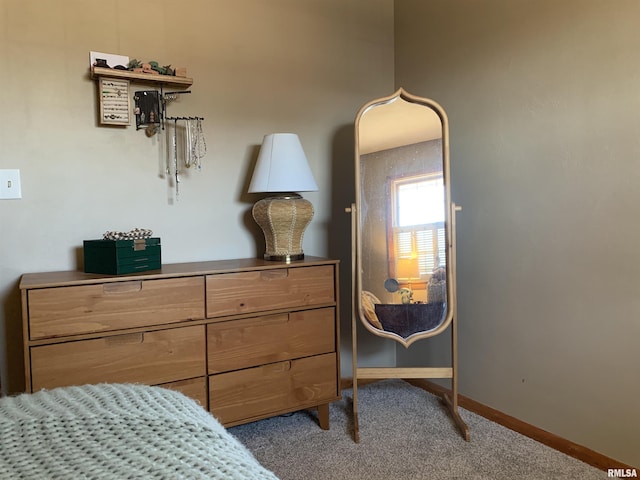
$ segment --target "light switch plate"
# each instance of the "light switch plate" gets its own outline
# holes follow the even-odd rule
[[[20,173],[20,169],[0,169],[0,199],[18,199],[22,198],[21,190]]]

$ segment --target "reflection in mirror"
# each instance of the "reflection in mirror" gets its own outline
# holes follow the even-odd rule
[[[364,107],[356,119],[357,240],[357,257],[360,291],[360,317],[366,327],[374,333],[393,338],[406,345],[441,328],[448,318],[447,299],[447,264],[448,168],[445,137],[446,127],[438,107],[406,94],[400,93]]]

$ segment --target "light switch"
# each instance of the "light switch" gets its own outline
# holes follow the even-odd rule
[[[22,198],[21,192],[20,171],[19,169],[0,169],[0,199],[18,199]]]

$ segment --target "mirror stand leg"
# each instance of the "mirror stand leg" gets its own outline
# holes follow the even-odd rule
[[[461,434],[465,441],[470,442],[470,433],[469,428],[459,414],[457,406],[448,394],[444,394],[443,398],[449,409],[452,417]]]
[[[458,337],[457,310],[457,285],[455,280],[456,264],[456,213],[463,209],[459,205],[452,203],[450,207],[451,229],[451,246],[450,255],[452,270],[454,274],[452,285],[452,302],[453,314],[451,327],[452,379],[451,397],[445,394],[444,399],[448,406],[453,419],[465,440],[470,442],[470,432],[468,427],[461,417],[458,411],[458,379],[457,375],[458,369]]]
[[[356,400],[354,399],[353,418],[354,440],[355,443],[359,443],[360,439],[359,431],[358,416],[356,405]],[[355,388],[354,389],[354,397],[355,397]]]
[[[354,443],[359,443],[360,439],[359,433],[358,410],[358,398],[357,357],[357,347],[356,320],[355,315],[352,315],[352,351],[353,363],[352,384],[353,382],[352,391],[352,415],[354,439]]]
[[[448,394],[444,394],[444,399],[449,409],[453,419],[463,437],[466,441],[470,441],[470,433],[469,428],[461,417],[458,410],[458,394],[457,371],[458,362],[457,353],[457,317],[454,311],[454,316],[452,320],[452,381],[451,398]]]
[[[359,443],[360,438],[359,433],[358,410],[358,394],[357,389],[358,385],[357,370],[357,335],[356,331],[357,327],[356,310],[356,239],[357,232],[356,225],[356,204],[352,202],[351,206],[345,209],[346,213],[350,213],[351,225],[351,237],[352,241],[351,258],[352,287],[351,292],[352,303],[351,314],[352,346],[352,381],[353,385],[352,389],[353,393],[352,404],[352,415],[354,438],[355,443]]]

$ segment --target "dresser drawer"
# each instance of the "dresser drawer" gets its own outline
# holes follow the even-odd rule
[[[212,318],[230,315],[323,304],[335,302],[334,279],[334,267],[330,265],[317,266],[288,268],[279,268],[267,270],[208,275],[206,281],[207,317]]]
[[[226,426],[230,426],[248,421],[256,420],[270,415],[315,406],[321,403],[332,401],[338,398],[337,371],[337,363],[336,354],[332,353],[297,360],[281,362],[243,370],[215,375],[209,377],[209,389],[210,411]]]
[[[102,338],[31,347],[32,391],[62,386],[104,382],[125,383],[161,384],[205,375],[205,330],[203,325],[140,333],[119,335]]]
[[[205,376],[197,378],[162,384],[158,386],[179,392],[193,399],[200,404],[203,408],[207,409],[208,401],[207,402],[208,392],[206,381],[207,380]]]
[[[28,295],[29,325],[29,336],[32,340],[45,338],[164,324],[187,320],[204,318],[204,277],[184,277],[169,279],[124,281],[92,285],[71,286],[29,290]]]
[[[213,374],[308,356],[336,351],[335,324],[335,308],[329,307],[319,309],[300,311],[246,319],[213,323],[207,326],[208,373]]]

